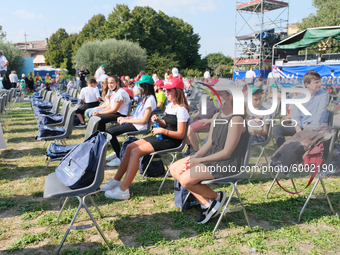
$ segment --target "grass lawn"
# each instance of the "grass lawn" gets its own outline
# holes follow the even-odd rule
[[[168,178],[162,190],[162,194],[158,197],[157,190],[163,178],[149,178],[143,181],[138,174],[130,188],[131,199],[127,201],[115,201],[108,199],[100,192],[99,199],[94,198],[105,218],[101,218],[93,207],[89,208],[114,249],[109,250],[95,228],[70,232],[60,254],[217,254],[249,254],[251,248],[255,248],[257,253],[268,254],[340,254],[340,218],[331,214],[326,200],[311,200],[303,214],[301,223],[297,222],[299,213],[310,190],[311,186],[300,195],[289,195],[275,185],[268,200],[264,197],[272,180],[254,178],[250,184],[245,180],[239,183],[238,187],[253,228],[248,227],[242,212],[229,213],[223,218],[215,239],[211,237],[217,218],[204,225],[195,224],[200,211],[194,208],[181,213],[174,203],[173,179]],[[0,254],[54,254],[78,206],[77,199],[71,199],[61,216],[59,226],[56,221],[59,208],[59,199],[43,199],[44,181],[47,175],[55,170],[58,162],[52,162],[45,171],[45,155],[46,145],[33,139],[37,133],[37,121],[34,117],[29,103],[17,103],[15,109],[10,112],[10,118],[5,119],[7,126],[3,127],[8,149],[0,151]],[[340,211],[340,189],[339,180],[335,178],[324,178],[325,183],[336,214]],[[81,143],[86,129],[74,129],[67,144]],[[78,225],[90,223],[89,218],[83,208],[77,219]],[[106,166],[104,182],[113,177],[116,170]],[[307,182],[308,178],[296,180],[300,190]],[[217,189],[230,192],[231,188],[227,185],[220,185]],[[254,150],[250,163],[254,164],[257,150]],[[285,187],[289,187],[289,180],[281,180]],[[268,152],[274,152],[273,144],[269,144]],[[232,201],[233,206],[238,205],[235,197]],[[113,152],[110,145],[108,153]],[[317,193],[322,190],[318,186]]]

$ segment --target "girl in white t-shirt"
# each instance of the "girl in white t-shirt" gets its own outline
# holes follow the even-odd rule
[[[164,87],[167,91],[167,98],[170,103],[166,106],[164,121],[160,119],[155,115],[152,116],[152,121],[158,121],[160,128],[153,128],[153,135],[134,142],[128,145],[125,152],[118,169],[113,179],[109,180],[109,182],[101,187],[101,190],[105,191],[105,196],[114,199],[125,200],[130,198],[129,188],[139,168],[139,160],[141,157],[156,151],[164,150],[176,147],[180,145],[185,135],[187,123],[189,116],[189,107],[183,91],[184,85],[182,81],[178,78],[172,78]],[[144,75],[141,80],[136,83],[142,83],[144,79],[149,79],[151,84],[153,80],[150,76]],[[162,140],[157,140],[155,136],[157,134],[162,134],[163,138]],[[120,180],[125,175],[123,182]]]
[[[104,101],[104,103],[96,107],[87,109],[85,112],[85,114],[88,118],[89,120],[92,115],[92,113],[96,111],[100,111],[104,109],[108,104],[109,106],[110,101],[110,97],[111,97],[113,93],[111,89],[109,88],[108,83],[108,79],[106,78],[103,83],[102,94],[102,101]],[[112,85],[112,89],[114,88]]]
[[[105,130],[112,135],[111,144],[114,151],[112,154],[107,157],[107,160],[112,160],[106,165],[111,166],[120,166],[120,145],[116,137],[127,132],[138,131],[145,130],[150,119],[152,113],[156,107],[156,100],[154,91],[153,84],[147,83],[141,83],[140,86],[141,93],[140,94],[142,98],[140,102],[136,107],[132,117],[119,117],[117,120],[118,124],[112,125]]]
[[[116,76],[112,76],[108,78],[108,83],[109,89],[115,93],[111,97],[108,105],[106,105],[104,109],[100,111],[94,111],[91,116],[99,116],[101,119],[98,125],[98,130],[105,131],[105,124],[112,121],[116,121],[118,117],[127,117],[130,99],[128,93],[121,87],[123,86],[121,80]]]

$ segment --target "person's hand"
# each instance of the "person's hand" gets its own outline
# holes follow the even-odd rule
[[[157,121],[158,123],[158,116],[157,115],[153,115],[151,118],[151,119],[153,122]]]
[[[204,125],[207,125],[211,123],[211,119],[200,119],[202,120],[197,120]]]
[[[98,116],[99,114],[100,113],[96,111],[92,113],[92,116]]]
[[[127,122],[128,118],[124,117],[118,117],[117,120],[117,122],[121,125],[125,124],[123,123],[129,123]]]
[[[254,135],[255,135],[255,129],[248,129],[251,134]]]
[[[184,162],[183,169],[182,167],[182,172],[184,172],[188,170],[190,170],[190,168],[192,168],[200,164],[201,162],[201,160],[195,157],[191,156],[189,156],[189,158],[188,156]]]
[[[153,132],[152,130],[153,134],[153,135],[160,134],[162,134],[164,129],[162,128],[153,128]]]

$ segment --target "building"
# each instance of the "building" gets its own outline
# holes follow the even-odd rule
[[[31,41],[14,43],[14,45],[20,48],[21,50],[26,51],[26,53],[24,57],[29,57],[33,58],[33,62],[35,69],[36,67],[45,66],[49,66],[49,63],[46,63],[45,60],[44,54],[46,53],[47,49],[48,38],[44,39],[46,40],[35,41]]]
[[[296,23],[291,23],[293,24],[288,24],[288,27],[287,32],[289,36],[290,36],[297,33],[299,29]]]

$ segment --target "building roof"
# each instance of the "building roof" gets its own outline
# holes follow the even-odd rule
[[[45,51],[47,50],[46,46],[47,46],[48,39],[46,38],[45,40],[33,41],[27,41],[25,45],[25,42],[21,42],[15,43],[13,44],[21,49],[26,49],[26,45],[27,45],[27,51]]]

